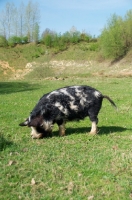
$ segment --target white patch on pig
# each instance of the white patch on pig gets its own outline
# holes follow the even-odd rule
[[[68,115],[68,110],[61,105],[60,102],[56,102],[55,104],[55,108],[56,106],[60,111],[66,115]]]
[[[74,104],[74,101],[71,101],[70,104],[71,111],[72,110],[78,111],[78,106]]]
[[[53,123],[50,121],[46,121],[44,120],[41,126],[43,126],[44,130],[50,132],[51,132],[53,127]]]
[[[58,95],[60,93],[58,91],[54,91],[50,93],[49,94],[47,97],[48,98],[50,98],[51,95]]]
[[[67,92],[65,88],[61,89],[59,91],[64,94],[70,97],[71,100],[75,100],[75,99],[68,91]]]
[[[34,139],[38,139],[42,137],[42,133],[38,133],[35,127],[31,127],[32,131],[31,132],[31,137]]]
[[[101,93],[99,91],[95,91],[94,94],[96,98],[97,98],[101,97]]]

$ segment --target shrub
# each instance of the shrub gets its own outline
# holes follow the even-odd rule
[[[70,42],[70,40],[71,36],[69,32],[65,32],[61,37],[61,41],[66,44],[69,44]]]
[[[124,41],[124,46],[126,47],[126,51],[130,50],[128,49],[132,47],[132,10],[130,10],[130,12],[129,10],[125,16],[123,28],[124,26],[124,28],[122,36]]]
[[[14,36],[13,36],[9,38],[8,41],[8,45],[12,47],[13,47],[17,44],[20,44],[22,42],[20,37]]]
[[[79,32],[75,32],[71,35],[70,42],[75,44],[80,42],[81,38],[80,37],[80,33]]]
[[[21,37],[15,36],[13,36],[9,38],[8,41],[8,45],[12,47],[13,47],[17,44],[24,44],[28,43],[28,37],[26,36]]]
[[[92,51],[97,51],[99,47],[99,46],[98,42],[93,42],[95,43],[90,43],[90,45],[89,50]]]
[[[21,36],[21,43],[23,44],[27,44],[28,42],[28,37],[27,36],[23,36],[22,38]]]
[[[104,57],[112,57],[110,58],[118,59],[124,56],[132,45],[132,41],[131,37],[132,33],[132,11],[129,11],[126,16],[124,21],[121,17],[117,16],[114,14],[108,22],[107,26],[104,28],[101,34],[100,39],[100,46]]]
[[[84,33],[83,32],[80,36],[80,40],[83,41],[89,42],[91,38],[92,37]]]
[[[49,33],[48,35],[46,35],[43,39],[44,44],[48,47],[51,47],[52,45],[52,37]]]
[[[0,36],[0,47],[6,47],[7,45],[7,41],[5,37],[4,36]]]
[[[10,37],[8,40],[8,44],[10,47],[14,47],[16,44],[14,38],[15,37]]]
[[[117,15],[113,15],[109,22],[108,21],[108,26],[103,29],[100,39],[101,48],[103,53],[105,57],[111,57],[115,59],[124,55],[123,41],[122,38],[122,20],[121,18],[116,16]]]

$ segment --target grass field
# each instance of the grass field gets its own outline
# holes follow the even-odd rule
[[[0,199],[5,200],[9,199],[14,200],[20,199],[25,200],[46,200],[50,199],[57,200],[80,200],[84,199],[93,200],[127,200],[132,199],[132,83],[131,78],[104,78],[98,77],[78,78],[69,78],[61,80],[22,81],[0,82],[0,140],[0,152],[1,156],[0,167]],[[60,87],[75,84],[86,84],[99,89],[102,93],[110,96],[118,106],[118,112],[111,106],[107,100],[103,100],[103,105],[99,115],[99,133],[95,137],[88,134],[91,124],[88,118],[79,122],[68,122],[66,128],[66,137],[58,137],[58,129],[56,125],[54,127],[53,137],[39,140],[34,140],[30,138],[30,129],[26,127],[23,128],[18,126],[29,114],[41,96],[45,93]]]

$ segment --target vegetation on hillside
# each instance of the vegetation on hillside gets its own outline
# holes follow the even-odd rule
[[[29,1],[27,6],[21,5],[23,8],[23,13],[19,13],[19,9],[12,4],[7,2],[5,10],[1,13],[0,30],[0,48],[5,48],[7,49],[15,47],[15,51],[13,48],[13,51],[18,52],[20,49],[16,48],[16,46],[26,44],[32,44],[34,41],[34,45],[35,53],[33,50],[29,51],[30,56],[28,56],[30,61],[43,55],[48,52],[52,52],[52,54],[56,54],[66,50],[72,45],[84,43],[89,45],[82,45],[84,51],[93,51],[100,52],[100,56],[103,58],[110,58],[114,60],[117,60],[125,56],[128,51],[132,48],[132,10],[129,10],[124,17],[117,16],[116,14],[113,14],[108,21],[106,25],[102,31],[100,37],[96,38],[85,32],[81,32],[77,30],[74,26],[68,31],[62,34],[51,30],[47,28],[44,30],[41,36],[39,34],[39,22],[38,24],[39,19],[38,8],[32,1]],[[21,50],[21,53],[25,51],[23,46]],[[28,52],[28,47],[33,45],[26,45],[27,50]],[[11,13],[16,12],[17,17]]]
[[[108,58],[109,57],[116,59],[118,59],[124,56],[132,47],[132,36],[131,38],[132,32],[132,10],[128,11],[124,18],[121,17],[114,14],[111,17],[108,21],[108,22],[105,28],[103,29],[99,40],[100,40],[100,47],[104,56]]]

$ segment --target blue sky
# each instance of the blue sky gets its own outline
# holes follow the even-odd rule
[[[63,33],[70,30],[73,25],[77,30],[81,32],[84,31],[87,33],[91,34],[92,36],[96,36],[100,35],[101,31],[107,23],[107,20],[110,19],[111,15],[116,14],[120,16],[124,17],[127,11],[131,9],[132,9],[132,0],[37,0],[32,0],[33,2],[37,2],[39,6],[40,12],[40,32],[44,31],[47,27],[51,30],[55,31],[58,33]],[[28,0],[0,0],[0,12],[4,9],[7,2],[13,2],[16,7],[20,5],[21,1],[22,2],[26,5],[27,5]]]

